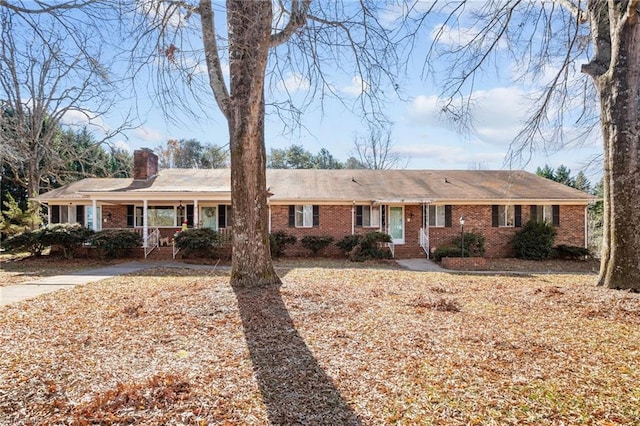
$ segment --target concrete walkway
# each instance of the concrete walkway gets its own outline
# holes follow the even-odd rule
[[[434,272],[451,272],[441,267],[433,261],[426,258],[416,258],[414,259],[406,259],[396,260],[396,263],[405,268],[413,271]]]
[[[72,288],[77,285],[81,285],[106,279],[146,269],[161,267],[172,267],[187,268],[211,270],[216,269],[214,265],[200,265],[188,264],[177,262],[143,262],[132,262],[122,263],[104,267],[81,270],[65,275],[60,275],[48,277],[32,281],[23,282],[15,285],[0,287],[0,306],[6,305],[29,299],[59,290]]]

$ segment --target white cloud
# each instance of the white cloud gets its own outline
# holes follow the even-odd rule
[[[113,143],[114,148],[119,149],[126,151],[130,153],[134,151],[133,150],[129,144],[124,140],[118,140]]]
[[[430,160],[430,163],[453,168],[464,168],[471,164],[489,164],[493,168],[499,167],[503,163],[505,156],[505,152],[477,152],[468,147],[448,145],[420,144],[396,146],[395,151],[408,158],[415,159],[425,159]]]
[[[98,129],[106,133],[109,131],[109,127],[104,122],[103,118],[88,110],[77,108],[79,109],[69,109],[63,114],[60,121],[63,124],[71,126],[78,126],[80,127],[85,126]]]
[[[277,87],[281,90],[286,92],[291,93],[298,91],[307,91],[310,87],[310,82],[300,74],[288,74],[285,78],[278,83]]]
[[[133,131],[133,136],[139,139],[141,139],[147,142],[161,142],[167,139],[166,135],[159,131],[146,127],[138,127]]]
[[[470,111],[476,136],[482,141],[489,144],[499,146],[508,146],[521,129],[526,118],[529,104],[524,92],[517,88],[500,87],[484,91],[477,91],[472,94]],[[441,128],[453,131],[453,126],[441,115],[442,103],[436,96],[424,96],[420,95],[413,99],[407,111],[407,119],[415,125]]]
[[[341,87],[340,90],[343,93],[354,96],[359,96],[368,91],[369,85],[367,81],[358,76],[352,78],[351,85]]]

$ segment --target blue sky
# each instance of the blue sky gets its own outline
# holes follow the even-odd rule
[[[476,90],[472,92],[474,132],[459,132],[439,112],[439,86],[431,81],[421,77],[422,55],[417,48],[412,63],[407,65],[407,77],[402,81],[401,88],[404,100],[392,95],[386,99],[386,113],[392,122],[391,133],[395,151],[403,157],[407,169],[497,169],[510,168],[505,163],[509,145],[522,127],[530,105],[527,98],[538,88],[534,85],[514,84],[511,77],[517,64],[506,62],[500,64],[501,73],[482,74],[476,81]],[[284,125],[275,115],[268,115],[266,122],[266,140],[267,152],[272,148],[285,148],[293,144],[299,144],[314,153],[325,147],[338,159],[345,160],[353,153],[353,137],[367,135],[367,128],[356,109],[349,107],[355,103],[364,85],[354,76],[335,74],[331,83],[345,101],[327,100],[322,108],[313,103],[301,117],[302,127],[293,132],[283,133]],[[155,148],[171,138],[184,139],[193,138],[218,145],[225,145],[229,142],[226,122],[213,103],[204,107],[205,118],[198,120],[187,115],[176,122],[165,117],[163,111],[145,98],[145,87],[136,87],[138,109],[141,113],[137,121],[139,126],[115,140],[117,145],[131,150],[143,147]],[[561,164],[568,166],[574,174],[586,167],[601,150],[598,134],[581,146],[556,150],[538,150],[527,164],[514,164],[512,168],[524,168],[531,171],[545,164],[555,167]],[[285,88],[295,97],[304,95],[310,86],[299,75],[288,73],[270,89],[277,95],[283,95]],[[449,31],[443,43],[465,39],[463,25]],[[438,23],[436,18],[431,26],[422,30],[421,43],[430,43],[433,30]],[[117,127],[119,118],[116,113],[103,118],[105,127]],[[599,166],[592,165],[585,171],[592,181],[599,178]]]

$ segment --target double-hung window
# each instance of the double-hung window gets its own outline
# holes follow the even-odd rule
[[[289,227],[315,227],[319,226],[319,206],[315,205],[289,205]]]
[[[492,205],[492,227],[522,227],[522,205]]]
[[[429,227],[445,227],[445,216],[446,218],[445,209],[445,205],[429,205]]]
[[[367,227],[379,227],[380,219],[380,209],[378,206],[360,205],[356,207],[356,226]]]
[[[541,222],[542,221],[549,223],[556,227],[560,225],[560,205],[531,205],[531,218]]]

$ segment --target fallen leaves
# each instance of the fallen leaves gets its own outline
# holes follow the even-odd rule
[[[281,287],[234,293],[225,274],[183,269],[159,269],[82,286],[0,309],[0,424],[13,424],[303,424],[580,424],[640,424],[640,295],[595,287],[593,275],[547,275],[523,277],[456,275],[412,272],[387,268],[347,269],[299,262],[280,270],[284,283]]]

